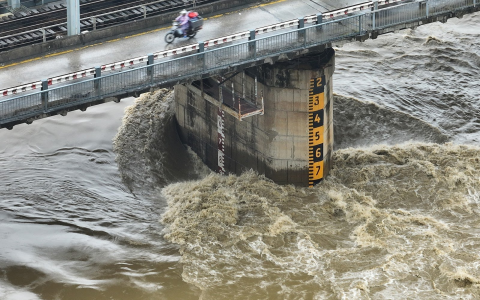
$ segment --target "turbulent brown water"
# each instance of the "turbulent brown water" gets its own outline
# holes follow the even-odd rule
[[[165,238],[182,246],[183,279],[201,288],[205,299],[434,299],[454,297],[465,299],[476,299],[480,297],[479,198],[480,148],[465,146],[426,144],[407,144],[393,147],[377,146],[360,150],[350,149],[337,151],[335,155],[335,169],[328,181],[313,190],[279,186],[252,173],[236,177],[224,177],[211,175],[200,181],[172,184],[164,192],[169,200],[169,208],[161,220],[168,225]]]
[[[333,172],[324,183],[312,189],[278,185],[252,172],[237,176],[221,176],[208,171],[196,157],[180,143],[175,131],[171,92],[162,90],[117,104],[106,104],[81,113],[47,119],[0,132],[0,239],[0,299],[353,299],[480,299],[480,134],[479,130],[480,52],[480,17],[478,13],[464,17],[383,36],[375,40],[336,47],[335,99],[334,112],[336,147]],[[123,120],[119,117],[126,106]]]

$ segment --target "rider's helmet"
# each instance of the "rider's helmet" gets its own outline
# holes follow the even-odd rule
[[[185,16],[187,13],[188,12],[184,9],[179,13],[183,16]]]

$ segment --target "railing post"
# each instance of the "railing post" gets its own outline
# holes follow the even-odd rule
[[[93,28],[93,30],[96,30],[96,18],[94,17],[92,17],[91,20]]]
[[[198,45],[198,49],[197,53],[199,53],[198,58],[198,60],[201,60],[202,66],[202,70],[205,70],[205,53],[204,55],[205,49],[205,44],[204,42],[200,42]]]
[[[45,113],[47,111],[48,107],[48,80],[42,80],[41,89],[41,99]]]
[[[198,48],[198,53],[203,53],[205,50],[205,46],[204,42],[200,42]]]
[[[143,18],[146,19],[147,13],[147,11],[146,6],[143,5],[141,6],[143,10]]]
[[[101,68],[99,67],[95,67],[95,71],[94,78],[95,78],[94,83],[94,88],[98,95],[99,92],[100,94],[101,84],[101,78],[100,80],[101,74]]]
[[[248,47],[250,53],[251,55],[253,51],[253,55],[255,59],[256,56],[256,44],[255,37],[256,39],[256,34],[255,30],[250,30],[249,42]]]
[[[363,34],[362,33],[362,16],[364,15],[359,15],[359,35]]]
[[[298,18],[298,39],[303,41],[304,47],[306,43],[306,37],[305,39],[306,33],[304,26],[305,25],[304,18]]]
[[[147,76],[149,76],[152,81],[153,77],[153,71],[154,55],[152,54],[148,54],[147,63],[148,67],[147,68]]]
[[[323,23],[323,15],[321,14],[317,14],[316,25],[316,29],[320,31],[323,29],[323,26],[318,26]]]
[[[427,0],[426,3],[426,17],[429,18],[429,1]]]
[[[476,0],[473,0],[473,6],[476,7]]]
[[[301,29],[305,27],[304,24],[305,26],[304,18],[298,18],[298,29]]]
[[[373,4],[374,4],[372,16],[372,29],[375,30],[376,28],[376,12],[378,9],[378,1],[375,0]]]
[[[40,30],[42,33],[43,38],[43,42],[46,42],[46,30],[43,28],[40,29]]]

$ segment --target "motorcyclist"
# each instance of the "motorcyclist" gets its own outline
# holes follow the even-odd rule
[[[187,13],[188,13],[184,8],[180,13],[180,15],[175,19],[179,24],[185,38],[187,36],[187,32],[189,27],[189,18]]]

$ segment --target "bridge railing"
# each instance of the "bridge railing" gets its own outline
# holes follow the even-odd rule
[[[392,26],[409,22],[417,21],[427,17],[425,7],[426,7],[425,2],[415,2],[397,6],[395,11],[387,9],[380,9],[374,12],[369,13],[367,17],[369,19],[375,19],[375,24],[372,24],[372,30],[376,30],[386,28]]]
[[[433,16],[444,13],[446,11],[453,11],[463,9],[470,7],[472,7],[479,4],[477,0],[458,0],[454,1],[450,0],[437,0],[433,1],[427,1],[425,2],[427,7],[428,12],[428,16]]]
[[[438,14],[474,6],[475,2],[470,0],[429,0],[425,2],[415,2],[344,18],[293,30],[224,47],[213,49],[182,57],[95,78],[55,88],[48,88],[48,83],[43,81],[43,91],[4,100],[0,102],[0,124],[23,120],[45,113],[56,111],[128,92],[142,89],[161,84],[173,84],[181,80],[197,75],[247,62],[251,62],[293,50],[299,50],[318,45],[322,45],[335,41],[353,37],[377,29],[426,18],[427,12]],[[426,7],[422,8],[422,3],[427,3]]]

